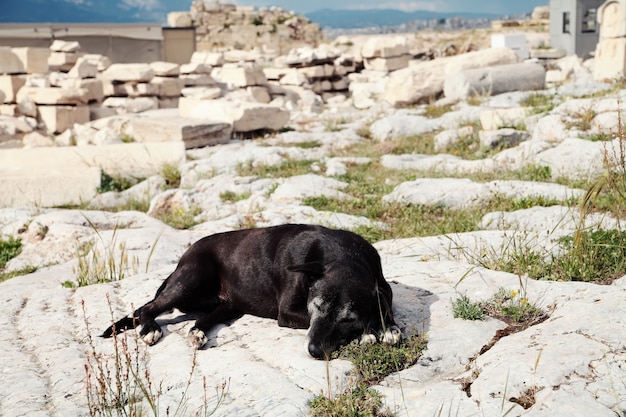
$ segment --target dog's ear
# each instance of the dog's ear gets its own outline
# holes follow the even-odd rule
[[[307,275],[308,278],[314,280],[321,278],[324,274],[325,268],[323,264],[319,262],[308,262],[298,265],[294,265],[287,267],[288,270],[294,272],[301,272]]]

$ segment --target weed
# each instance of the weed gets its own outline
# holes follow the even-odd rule
[[[461,295],[452,301],[452,309],[454,318],[461,318],[465,320],[485,320],[485,314],[481,307],[479,303],[472,302],[466,295]]]
[[[132,181],[126,178],[122,177],[114,177],[110,175],[103,171],[101,171],[101,179],[100,186],[97,191],[99,193],[103,193],[112,191],[119,192],[123,191],[129,188],[134,185],[137,181]]]
[[[345,416],[360,416],[383,417],[394,415],[389,410],[383,407],[381,394],[368,387],[381,381],[384,377],[407,368],[415,364],[426,346],[426,339],[422,336],[417,335],[404,339],[398,345],[391,345],[383,343],[363,344],[354,341],[332,354],[332,358],[339,358],[349,360],[353,363],[352,380],[350,387],[343,393],[333,397],[321,394],[314,398],[310,404],[312,416],[326,417]]]
[[[481,303],[482,310],[489,316],[501,319],[506,322],[523,323],[534,323],[536,319],[544,314],[538,307],[529,302],[523,291],[513,290],[508,290],[504,288],[499,288],[497,292],[493,295],[491,299]]]
[[[272,165],[258,164],[260,165],[245,164],[239,165],[237,170],[239,175],[246,176],[256,175],[263,178],[276,178],[287,177],[305,174],[311,172],[311,165],[317,161],[311,160],[295,160],[289,159],[279,165]]]
[[[183,230],[189,229],[197,224],[196,216],[201,213],[201,208],[194,206],[189,209],[179,208],[174,208],[156,213],[153,216],[172,227]]]
[[[359,381],[365,382],[369,385],[376,384],[392,373],[400,371],[409,367],[415,364],[421,355],[426,346],[426,339],[422,336],[416,335],[404,339],[396,345],[384,343],[371,343],[361,344],[357,341],[354,341],[333,353],[332,357],[350,360],[354,366],[354,374],[358,376]]]
[[[452,111],[456,103],[449,103],[447,104],[430,104],[425,107],[423,115],[428,118],[438,118],[451,111]]]
[[[234,193],[236,192],[230,191],[225,191],[221,193],[220,193],[219,197],[223,202],[234,203],[238,201],[240,201],[245,200],[249,198],[251,194],[250,192],[246,192],[239,194]]]
[[[177,166],[172,164],[168,163],[164,164],[161,170],[161,174],[165,181],[167,188],[173,189],[180,187],[181,175],[180,171]]]
[[[10,272],[1,272],[0,270],[0,282],[2,282],[15,277],[29,274],[35,272],[38,268],[35,266],[30,265],[32,266],[27,266],[21,269],[12,271]]]
[[[325,124],[325,132],[337,132],[343,130],[342,124],[343,125],[349,122],[347,119],[343,118],[338,118],[340,119],[335,119],[327,120]]]
[[[329,398],[321,394],[314,398],[310,404],[310,415],[313,417],[390,417],[393,415],[389,410],[383,408],[382,395],[378,392],[369,388],[366,383],[358,383],[345,392],[338,395],[333,398]]]
[[[555,259],[555,268],[559,279],[563,280],[582,281],[609,282],[626,274],[626,245],[622,230],[596,230],[594,231],[584,231],[576,235],[563,237],[560,241],[567,252]]]
[[[96,235],[97,241],[92,241],[84,243],[78,246],[77,251],[77,256],[78,264],[73,269],[76,281],[66,281],[62,285],[66,287],[72,287],[76,286],[80,287],[100,283],[118,281],[124,279],[128,270],[132,267],[134,272],[137,268],[137,260],[133,259],[132,264],[128,257],[125,242],[117,243],[118,224],[114,227],[110,241],[106,241],[97,228],[89,219],[84,217]],[[102,252],[98,246],[98,240],[102,246],[103,250]]]
[[[195,350],[188,378],[179,401],[174,410],[160,406],[160,398],[163,393],[162,383],[157,384],[153,382],[150,372],[144,365],[148,363],[146,347],[141,348],[136,331],[134,341],[130,337],[131,331],[110,339],[113,345],[113,358],[108,358],[96,349],[87,318],[84,299],[82,303],[83,317],[87,334],[87,342],[89,349],[84,367],[86,375],[86,393],[89,415],[93,417],[118,416],[157,416],[161,415],[179,417],[188,415],[187,410],[189,400],[188,391],[193,382],[197,359]],[[191,415],[202,416],[209,416],[214,414],[227,395],[228,381],[216,386],[216,400],[211,407],[207,393],[206,378],[203,378],[203,404]],[[113,314],[110,301],[107,296],[111,318]]]
[[[16,239],[12,236],[9,236],[8,239],[0,239],[0,269],[4,268],[7,262],[20,254],[22,248],[22,244],[20,239]]]
[[[543,182],[550,180],[552,175],[551,169],[549,166],[531,165],[527,165],[522,168],[519,172],[519,179],[522,180],[532,181]]]
[[[520,104],[525,107],[532,107],[531,114],[539,114],[546,113],[554,109],[554,97],[546,94],[538,93],[530,93],[521,100]]]
[[[320,142],[316,140],[309,140],[311,141],[306,141],[295,143],[292,145],[295,147],[303,149],[312,149],[317,148],[321,146]]]
[[[593,120],[597,114],[596,111],[591,108],[590,108],[576,112],[570,116],[569,120],[565,121],[564,124],[567,129],[572,129],[574,128],[579,130],[585,132],[591,129],[592,125],[591,124]]]

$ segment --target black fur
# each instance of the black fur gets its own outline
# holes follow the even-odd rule
[[[212,326],[247,314],[276,319],[281,327],[308,328],[308,351],[314,358],[324,358],[340,346],[365,335],[372,335],[377,339],[395,343],[400,334],[393,317],[391,288],[384,278],[378,253],[365,239],[349,231],[329,229],[321,226],[290,224],[265,228],[248,229],[217,234],[203,238],[191,246],[182,256],[175,270],[163,283],[157,291],[154,299],[138,309],[129,317],[123,318],[105,330],[101,336],[110,337],[117,332],[140,326],[140,334],[147,344],[156,343],[162,333],[155,320],[159,315],[174,308],[187,313],[201,313],[189,335],[191,344],[200,349],[206,342],[206,334]]]

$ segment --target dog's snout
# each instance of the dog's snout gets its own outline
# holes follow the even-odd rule
[[[309,354],[313,357],[317,359],[324,359],[328,357],[328,353],[319,345],[313,342],[309,342],[308,347]]]

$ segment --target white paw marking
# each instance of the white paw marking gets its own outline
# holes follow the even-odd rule
[[[382,337],[382,342],[385,343],[390,344],[394,344],[398,343],[401,339],[401,331],[399,327],[397,326],[389,326],[391,327],[387,328]]]
[[[192,328],[189,333],[188,338],[189,342],[194,349],[199,349],[203,347],[208,341],[206,334],[201,330],[196,328]]]
[[[372,334],[363,334],[360,338],[359,340],[359,344],[371,344],[376,342],[378,340],[377,339],[376,335]]]
[[[162,334],[161,330],[156,330],[151,332],[150,332],[142,337],[142,340],[148,345],[153,345],[161,338]]]

